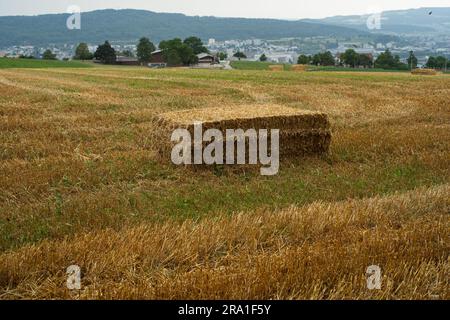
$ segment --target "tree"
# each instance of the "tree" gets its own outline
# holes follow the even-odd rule
[[[418,63],[418,60],[414,54],[414,52],[412,51],[410,51],[408,59],[407,58],[408,66],[409,66],[411,70],[416,68]]]
[[[315,54],[312,58],[312,64],[317,66],[321,64],[321,58],[320,54]]]
[[[247,57],[243,52],[237,51],[239,52],[236,52],[233,56],[239,59],[239,60],[244,59],[248,58]]]
[[[198,63],[198,58],[193,49],[189,46],[185,44],[183,44],[178,48],[178,52],[180,57],[183,64],[184,65],[190,65]]]
[[[310,64],[312,59],[312,57],[311,56],[307,56],[302,54],[302,55],[299,56],[298,59],[297,63],[300,64]]]
[[[312,64],[316,65],[327,66],[333,66],[335,65],[335,61],[333,56],[331,52],[329,51],[323,53],[319,53],[313,56],[312,60]]]
[[[261,62],[266,62],[268,59],[266,55],[264,54],[262,54],[259,59]]]
[[[430,56],[426,64],[427,69],[428,68],[432,68],[432,69],[436,68],[436,58],[432,56]]]
[[[80,43],[77,47],[75,51],[75,54],[74,59],[77,60],[92,60],[93,56],[93,55],[89,50],[88,45],[85,43]]]
[[[47,60],[56,60],[56,55],[52,53],[53,52],[49,49],[47,49],[43,54],[42,59]]]
[[[178,66],[182,64],[182,61],[178,53],[174,50],[168,50],[168,51],[164,53],[164,58],[168,65],[171,66]]]
[[[202,53],[207,53],[209,52],[207,48],[204,45],[201,39],[197,37],[191,36],[193,37],[186,38],[183,43],[188,46],[192,49],[195,55]]]
[[[365,68],[371,68],[373,65],[373,59],[372,55],[366,54],[358,54],[357,57],[357,61],[356,65],[361,66]]]
[[[219,55],[219,59],[222,60],[226,60],[228,58],[228,54],[224,52],[220,52]]]
[[[137,56],[140,62],[147,63],[151,62],[152,52],[154,52],[156,48],[154,44],[147,38],[146,37],[142,37],[139,41],[137,48]]]
[[[126,57],[134,58],[132,57],[134,57],[134,53],[130,50],[125,50],[121,52],[120,53],[119,55]]]
[[[375,66],[376,68],[389,69],[394,69],[407,70],[408,66],[400,61],[400,57],[398,55],[394,56],[392,54],[388,48],[385,52],[380,54],[375,61]]]
[[[334,66],[335,64],[335,60],[331,52],[330,51],[326,51],[328,52],[323,53],[321,57],[321,65],[328,66]]]
[[[377,58],[375,62],[375,66],[376,68],[389,69],[393,68],[394,64],[394,58],[392,54],[388,48],[385,52],[380,54]]]
[[[344,64],[354,68],[357,66],[359,57],[358,53],[353,49],[347,49],[341,56],[341,60]]]
[[[403,63],[400,61],[400,57],[399,55],[395,55],[394,58],[394,69],[401,70],[408,70],[409,68],[407,64]]]
[[[94,52],[94,56],[98,61],[99,59],[102,63],[109,64],[113,64],[115,63],[117,58],[116,53],[114,49],[109,43],[107,40],[103,45],[99,45],[95,53]]]
[[[447,69],[449,69],[450,67],[450,62],[446,57],[442,56],[438,56],[436,57],[430,56],[426,64],[426,65],[428,68],[439,69],[445,69],[447,64]]]
[[[159,44],[159,49],[163,50],[163,54],[164,58],[168,65],[172,66],[187,65],[194,64],[198,62],[198,58],[194,53],[194,51],[191,47],[184,43],[179,38],[175,38],[175,39],[163,41]]]
[[[311,61],[313,65],[330,66],[334,66],[335,64],[335,60],[331,52],[329,51],[327,51],[327,52],[315,54],[310,60]]]
[[[442,56],[439,56],[435,58],[435,68],[437,69],[441,69],[441,70],[445,69],[446,63],[448,67],[448,62],[446,57]]]

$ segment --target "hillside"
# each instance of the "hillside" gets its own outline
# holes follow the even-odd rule
[[[107,39],[116,42],[136,40],[142,36],[146,36],[157,42],[164,39],[176,37],[187,37],[195,34],[203,39],[214,38],[219,40],[259,38],[264,39],[276,39],[286,37],[328,36],[338,35],[343,36],[350,36],[367,33],[366,32],[344,27],[338,27],[300,21],[290,21],[267,19],[224,18],[188,16],[181,14],[158,13],[140,10],[100,10],[82,14],[81,30],[68,30],[65,25],[69,14],[57,14],[34,16],[18,16],[0,17],[0,47],[14,45],[34,45],[76,43],[82,41],[93,43],[98,43]]]
[[[374,30],[375,32],[399,34],[448,34],[450,33],[450,8],[425,8],[405,10],[387,11],[382,14],[382,26],[381,30]],[[361,15],[359,16],[338,16],[315,20],[303,20],[306,22],[314,22],[358,29],[361,30],[368,30],[366,22],[370,15]]]

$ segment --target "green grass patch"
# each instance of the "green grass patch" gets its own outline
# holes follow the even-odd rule
[[[88,68],[93,66],[87,62],[75,61],[69,61],[51,60],[29,59],[0,58],[0,69],[11,68]]]
[[[231,65],[234,69],[241,70],[269,70],[269,66],[272,65],[280,65],[276,63],[267,62],[253,61],[233,61],[232,63],[231,61]],[[290,70],[291,66],[290,64],[281,64],[283,65],[285,70]]]
[[[308,67],[308,71],[339,71],[344,72],[342,71],[349,72],[405,72],[409,74],[410,70],[391,70],[376,68],[365,68],[367,69],[355,68],[342,67],[334,66],[317,66],[311,65]]]
[[[310,65],[308,67],[308,71],[329,71],[352,72],[407,72],[405,73],[411,72],[408,70],[388,70],[377,68],[364,69],[356,68],[352,68],[333,66],[318,66]],[[269,65],[281,65],[276,63],[255,61],[234,61],[230,63],[234,69],[241,70],[269,70]],[[285,71],[290,71],[293,64],[282,64]]]

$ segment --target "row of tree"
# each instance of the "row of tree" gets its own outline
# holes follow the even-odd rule
[[[348,49],[347,51],[340,56],[341,63],[348,66],[355,68],[360,67],[368,68],[372,67],[374,63],[373,58],[371,55],[365,54],[360,54],[356,52],[356,51],[352,49]]]
[[[343,66],[345,65],[353,68],[360,67],[370,68],[374,65],[373,59],[370,55],[364,54],[358,54],[354,49],[348,49],[345,53],[341,54],[338,63],[331,52],[329,51],[323,53],[319,53],[312,56],[300,55],[298,59],[298,64],[307,64],[319,66],[334,66],[338,65]]]
[[[356,68],[360,67],[369,68],[373,67],[385,69],[407,69],[409,66],[401,62],[398,55],[394,56],[389,50],[379,55],[375,61],[374,61],[372,56],[368,54],[360,54],[352,49],[348,49],[342,54],[340,56],[337,62],[330,51],[319,53],[313,56],[300,55],[298,59],[298,64],[307,64],[325,66],[347,66],[352,68]],[[417,59],[413,55],[410,58],[414,59],[415,66],[417,66]]]
[[[299,56],[298,60],[298,64],[309,64],[313,65],[330,66],[334,66],[336,63],[334,58],[331,52],[330,51],[326,51],[326,52],[316,54],[312,56],[302,55]]]
[[[297,64],[305,64],[325,66],[334,66],[338,64],[340,66],[348,66],[354,68],[362,67],[367,68],[375,67],[376,68],[392,70],[407,70],[416,68],[418,64],[418,60],[413,51],[410,52],[406,63],[401,62],[399,55],[393,55],[389,49],[379,55],[375,61],[374,61],[372,56],[367,54],[358,54],[354,49],[349,49],[341,55],[338,63],[336,61],[330,51],[319,53],[313,56],[300,55]],[[442,56],[435,57],[431,56],[426,64],[426,67],[436,69],[450,69],[450,62],[446,57]]]
[[[410,51],[408,59],[406,64],[401,62],[398,55],[393,56],[388,49],[387,51],[379,56],[375,62],[375,68],[392,69],[398,69],[402,70],[413,69],[417,68],[418,60],[413,51]],[[448,59],[444,56],[440,56],[436,57],[430,56],[425,66],[432,69],[441,69],[441,70],[450,68],[450,63]]]
[[[198,61],[197,55],[201,53],[208,53],[207,48],[203,44],[202,39],[195,37],[190,37],[182,41],[181,39],[177,38],[160,42],[159,49],[163,51],[163,55],[164,59],[168,65],[172,66],[185,65],[189,65],[197,63]]]
[[[406,64],[401,62],[400,57],[399,55],[393,55],[388,48],[385,52],[380,54],[375,61],[374,66],[375,64],[375,68],[385,69],[390,70],[408,70],[409,66]],[[414,56],[412,52],[410,54],[410,58],[408,59],[414,59],[414,63],[415,65],[411,68],[415,68],[417,65],[417,60]]]
[[[426,64],[426,65],[428,68],[444,70],[444,69],[449,70],[450,70],[450,62],[446,57],[442,56],[438,56],[436,57],[430,56]]]
[[[159,45],[159,49],[163,51],[163,55],[165,60],[168,64],[173,66],[182,65],[188,65],[197,63],[197,55],[201,53],[207,53],[208,51],[199,37],[188,37],[184,41],[178,38],[162,41]],[[79,60],[91,60],[94,58],[106,64],[115,64],[118,55],[129,57],[135,57],[132,51],[117,52],[107,40],[104,44],[98,46],[97,50],[92,55],[86,43],[80,43],[76,49],[74,59]],[[152,61],[152,54],[156,49],[156,47],[148,38],[144,37],[139,40],[136,55],[139,61],[144,64]]]

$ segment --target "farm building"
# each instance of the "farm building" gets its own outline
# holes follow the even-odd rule
[[[165,63],[165,61],[163,56],[163,52],[162,50],[158,50],[151,53],[151,61],[155,63]]]
[[[116,60],[116,64],[120,65],[135,66],[139,66],[140,64],[139,60],[136,58],[130,57],[118,56]]]
[[[210,64],[210,65],[218,63],[218,61],[217,57],[208,53],[201,53],[197,55],[198,60],[198,64]]]
[[[151,62],[149,63],[149,67],[157,68],[166,67],[167,65],[164,58],[162,50],[158,50],[151,53]]]

